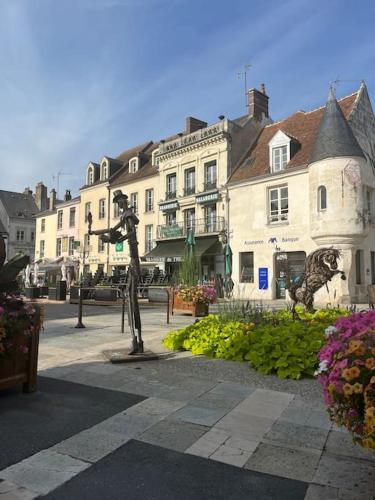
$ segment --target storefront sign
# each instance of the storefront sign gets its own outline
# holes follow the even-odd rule
[[[116,243],[115,247],[115,251],[118,252],[122,252],[123,250],[123,242],[120,242]]]
[[[180,226],[176,224],[177,225],[166,225],[161,227],[161,235],[163,238],[167,238],[180,237],[183,235],[183,227]]]
[[[179,209],[179,205],[178,201],[172,201],[174,202],[160,203],[159,205],[159,209],[162,211],[173,210],[177,210]]]
[[[219,192],[215,192],[213,193],[202,195],[196,196],[196,201],[197,203],[201,203],[214,202],[219,200],[220,199],[220,195]]]
[[[264,290],[268,289],[268,268],[260,268],[258,269],[259,285],[259,289]]]

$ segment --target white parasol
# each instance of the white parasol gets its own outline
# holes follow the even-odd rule
[[[24,271],[24,275],[25,286],[28,287],[30,286],[30,266],[28,263]]]
[[[39,285],[38,284],[38,278],[39,268],[39,264],[36,262],[34,262],[34,277],[33,281],[35,286]]]
[[[66,266],[64,262],[63,261],[61,268],[61,272],[62,278],[61,276],[61,281],[65,281],[67,280],[66,271]]]

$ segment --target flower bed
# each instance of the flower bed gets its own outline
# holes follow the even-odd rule
[[[331,418],[337,425],[344,426],[351,432],[354,441],[367,448],[375,448],[375,311],[371,310],[364,313],[358,313],[346,318],[340,318],[331,326],[326,329],[327,342],[319,353],[320,364],[316,374],[323,387],[325,400]]]
[[[333,320],[347,312],[343,310],[330,310],[308,314],[299,309],[299,314],[304,321],[294,321],[290,311],[268,312],[255,311],[252,318],[250,313],[244,321],[239,318],[217,315],[210,315],[196,323],[184,328],[168,334],[163,342],[168,349],[175,350],[181,349],[190,351],[195,355],[203,355],[235,361],[248,361],[250,365],[264,374],[276,373],[280,378],[292,378],[297,379],[303,376],[312,376],[317,366],[317,353],[325,342],[324,330]]]
[[[6,296],[2,302],[0,308],[0,389],[7,388],[22,383],[25,392],[33,392],[36,388],[37,360],[38,355],[39,333],[42,322],[41,310],[39,306],[25,303],[20,297],[12,296]]]

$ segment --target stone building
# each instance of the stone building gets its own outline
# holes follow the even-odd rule
[[[301,275],[306,255],[319,247],[334,246],[342,251],[340,266],[348,276],[346,282],[335,277],[326,289],[321,289],[317,297],[318,301],[333,303],[363,302],[367,300],[367,285],[375,283],[375,215],[374,211],[375,119],[365,84],[357,92],[338,101],[331,90],[326,106],[309,112],[300,111],[281,121],[266,126],[231,176],[228,183],[230,244],[233,252],[233,277],[236,295],[257,299],[285,298],[288,283]]]

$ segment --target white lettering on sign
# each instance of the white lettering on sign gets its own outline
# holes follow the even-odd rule
[[[209,194],[196,197],[196,201],[197,203],[201,203],[211,201],[217,201],[219,198],[219,193],[217,192]]]

